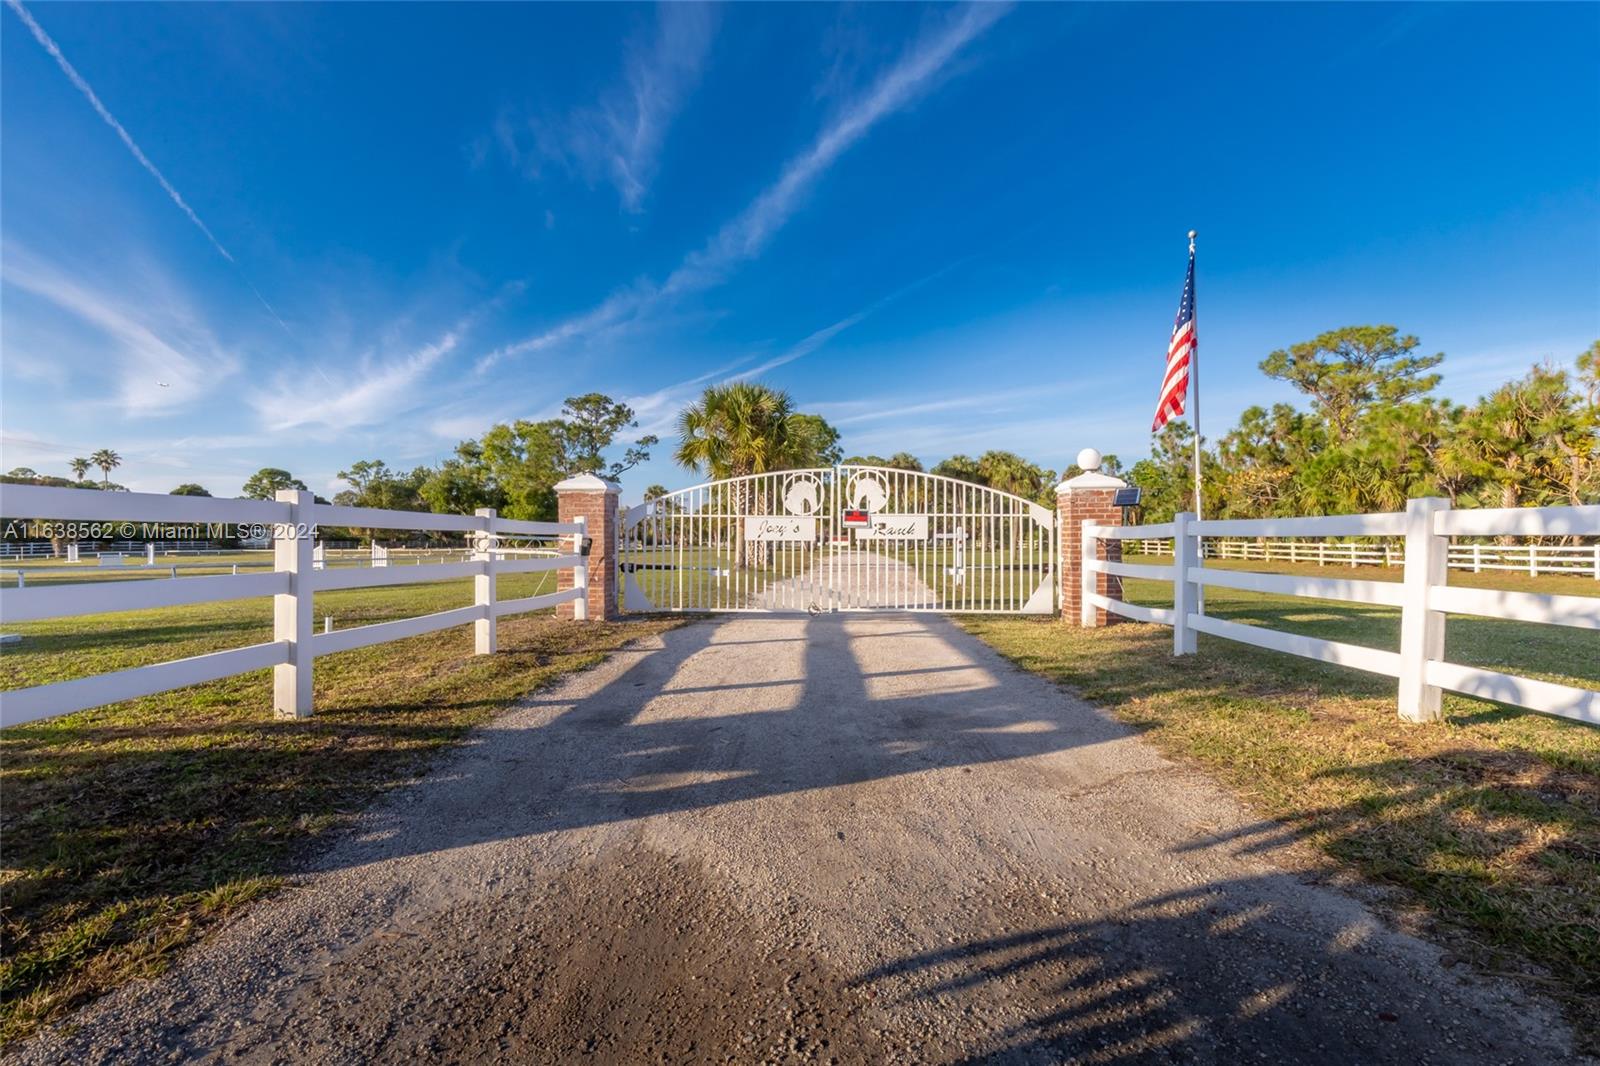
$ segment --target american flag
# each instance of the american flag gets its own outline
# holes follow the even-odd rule
[[[1151,432],[1158,431],[1170,418],[1184,414],[1191,364],[1197,345],[1195,326],[1194,254],[1192,242],[1185,285],[1169,344],[1165,374]]]

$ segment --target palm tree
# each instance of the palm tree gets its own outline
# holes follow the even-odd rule
[[[680,441],[674,457],[680,465],[718,480],[743,477],[802,466],[822,448],[817,421],[795,412],[789,394],[755,383],[737,382],[708,387],[700,399],[680,413],[678,424]],[[734,545],[735,567],[748,566],[745,540],[736,531]],[[739,512],[748,513],[748,483],[734,487]]]
[[[122,464],[122,458],[114,451],[110,449],[100,449],[91,455],[90,462],[102,470],[103,476],[102,488],[109,488],[109,472]]]
[[[708,387],[700,399],[679,414],[679,445],[674,457],[680,465],[719,480],[789,468],[808,451],[809,437],[806,424],[794,413],[791,399],[786,393],[755,383],[740,382]]]
[[[76,478],[77,481],[82,482],[87,472],[93,465],[89,459],[78,457],[71,460],[69,465]]]

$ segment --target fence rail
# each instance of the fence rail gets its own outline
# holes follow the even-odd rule
[[[285,490],[273,501],[233,500],[130,493],[94,493],[50,487],[6,485],[0,492],[0,512],[47,519],[252,523],[274,527],[272,572],[183,577],[178,579],[89,582],[0,589],[0,617],[10,623],[273,596],[274,641],[199,656],[0,693],[0,728],[270,667],[274,670],[274,706],[278,714],[301,717],[311,714],[313,665],[315,657],[473,623],[477,655],[496,651],[498,618],[571,602],[577,619],[587,617],[586,524],[505,520],[488,509],[469,516],[317,505],[312,494]],[[468,533],[473,543],[471,560],[390,568],[386,566],[322,568],[312,562],[317,524],[402,529],[454,530]],[[323,633],[313,633],[313,596],[319,591],[473,578],[475,602],[469,607]],[[501,574],[571,570],[571,587],[538,596],[498,601],[495,578]],[[501,538],[570,538],[568,554],[530,556],[525,549],[502,549]]]
[[[1207,534],[1204,558],[1258,560],[1354,567],[1364,566],[1403,567],[1404,551],[1401,546],[1369,543],[1309,541],[1283,534],[1265,535],[1259,540],[1224,539]],[[1590,576],[1600,581],[1600,545],[1493,545],[1452,543],[1448,552],[1449,569],[1476,573],[1498,571],[1527,573],[1531,576],[1552,575]],[[1131,540],[1129,545],[1143,555],[1171,555],[1171,525],[1137,527],[1141,535]],[[1450,535],[1471,535],[1470,530],[1481,528],[1482,518],[1474,518],[1471,526],[1452,525]],[[1487,511],[1453,511],[1449,514],[1479,516],[1492,513]],[[1530,512],[1553,510],[1529,508]]]
[[[1099,625],[1098,610],[1173,627],[1174,655],[1194,654],[1197,633],[1397,678],[1400,717],[1417,722],[1439,719],[1442,689],[1521,707],[1600,726],[1600,692],[1446,661],[1444,637],[1448,613],[1600,630],[1600,597],[1537,594],[1449,586],[1448,569],[1490,569],[1483,556],[1490,546],[1450,545],[1451,536],[1594,536],[1600,533],[1600,506],[1452,511],[1444,499],[1409,500],[1406,512],[1290,519],[1200,521],[1187,513],[1160,527],[1084,525],[1082,533],[1082,625]],[[1203,539],[1215,537],[1278,537],[1402,536],[1405,550],[1384,558],[1404,571],[1400,583],[1204,568],[1200,555]],[[1401,644],[1398,653],[1208,617],[1202,609],[1202,590],[1208,586],[1400,608]],[[1349,562],[1351,555],[1336,556],[1333,549],[1358,549],[1347,544],[1211,541],[1207,557],[1271,560]],[[1098,592],[1098,573],[1172,582],[1175,606],[1159,609],[1131,604]],[[1144,554],[1173,555],[1172,566],[1108,562],[1100,558],[1100,543],[1109,539],[1138,546]],[[1567,546],[1493,546],[1495,552],[1557,553]],[[1594,556],[1600,548],[1582,545],[1565,549]],[[1477,558],[1462,559],[1463,549],[1477,549]],[[1149,550],[1158,537],[1164,551]]]

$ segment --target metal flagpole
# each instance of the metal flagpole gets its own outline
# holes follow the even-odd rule
[[[1193,281],[1189,294],[1191,302],[1191,345],[1189,359],[1189,408],[1194,436],[1193,449],[1194,512],[1197,521],[1202,518],[1202,502],[1201,443],[1198,396],[1198,320],[1197,281]],[[1205,614],[1204,594],[1205,587],[1201,585],[1196,588],[1195,604],[1196,614]],[[1191,229],[1188,233],[1191,262],[1191,276],[1193,272],[1197,231]],[[1204,560],[1203,537],[1196,537],[1196,558],[1199,565],[1203,566]]]
[[[1194,510],[1197,521],[1202,518],[1201,446],[1198,395],[1198,359],[1197,298],[1197,283],[1191,290],[1192,314],[1191,329],[1193,339],[1191,343],[1189,374],[1189,407],[1194,435],[1193,452]],[[1191,229],[1188,234],[1191,265],[1194,259],[1196,231]]]

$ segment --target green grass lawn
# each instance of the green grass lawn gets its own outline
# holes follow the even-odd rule
[[[1048,546],[1035,541],[998,549],[969,547],[959,554],[946,541],[935,547],[914,549],[909,546],[888,549],[890,555],[917,569],[920,576],[947,609],[981,611],[1016,611],[1021,609],[1048,575],[1051,563]]]
[[[735,567],[733,552],[716,546],[644,547],[621,552],[620,559],[624,568],[633,567],[631,575],[656,608],[707,611],[738,609],[755,603],[762,591],[772,582],[808,572],[815,561],[826,558],[822,550],[812,546],[788,546],[779,543],[767,545],[764,553],[757,551],[744,567]]]
[[[5,845],[0,877],[0,1043],[8,1042],[133,977],[152,974],[231,911],[276,889],[298,850],[347,822],[375,795],[415,776],[429,757],[508,704],[571,671],[592,665],[631,638],[671,627],[672,620],[564,624],[547,611],[500,620],[500,654],[474,657],[470,626],[317,658],[314,717],[297,722],[273,719],[269,670],[0,731],[0,827]],[[7,625],[25,639],[0,651],[0,688],[11,689],[271,640],[271,604],[267,598],[142,612]],[[317,616],[331,615],[337,628],[444,610],[472,602],[470,580],[318,594]],[[499,595],[509,599],[554,590],[554,573],[502,576]]]
[[[1438,921],[1458,950],[1488,970],[1517,975],[1564,1000],[1591,1049],[1600,1047],[1600,729],[1446,693],[1443,723],[1413,726],[1397,719],[1394,680],[1201,635],[1198,655],[1172,658],[1170,628],[1136,623],[1084,631],[1053,620],[972,617],[961,623],[1019,665],[1067,685],[1128,723],[1173,756],[1207,769],[1274,823],[1262,823],[1262,841],[1283,833],[1304,839],[1336,861],[1400,892],[1401,901]],[[1600,687],[1600,634],[1590,631],[1451,615],[1447,626],[1448,656],[1455,661],[1591,688]],[[1208,588],[1207,611],[1221,618],[1393,650],[1399,641],[1397,610]],[[1581,595],[1600,595],[1600,584],[1589,578],[1450,573],[1452,584]],[[1272,563],[1271,571],[1398,580],[1400,572]],[[1124,598],[1143,605],[1171,605],[1169,584],[1129,580]],[[1215,561],[1239,569],[1267,570],[1264,562]]]

